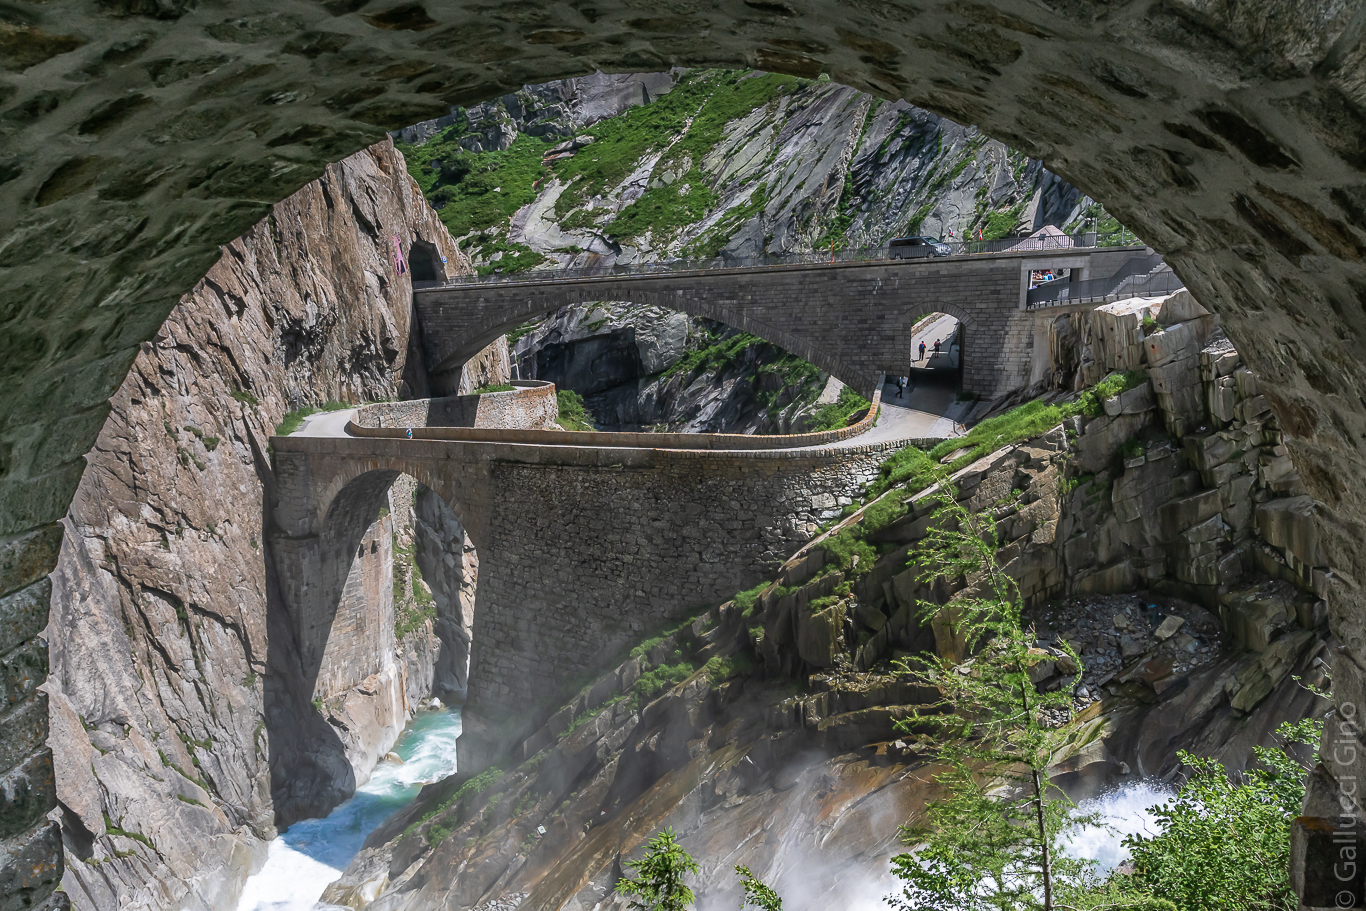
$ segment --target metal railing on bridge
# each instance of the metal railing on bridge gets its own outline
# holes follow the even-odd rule
[[[806,253],[765,253],[743,257],[720,256],[709,259],[678,259],[627,264],[597,264],[574,268],[541,268],[509,273],[493,271],[482,274],[454,276],[444,281],[413,282],[414,289],[489,283],[554,282],[577,279],[596,279],[683,272],[860,262],[882,262],[911,258],[931,260],[944,256],[1028,253],[1115,247],[1141,243],[1133,234],[1124,231],[1108,234],[1087,233],[1044,235],[1022,238],[938,242],[933,246],[948,247],[948,252],[913,257],[894,255],[888,245]]]
[[[1119,274],[1104,278],[1074,282],[1059,280],[1040,285],[1028,291],[1026,307],[1030,310],[1061,306],[1102,303],[1136,297],[1149,297],[1169,294],[1184,288],[1184,282],[1164,264],[1159,263],[1154,269],[1143,273],[1127,272],[1122,269]]]

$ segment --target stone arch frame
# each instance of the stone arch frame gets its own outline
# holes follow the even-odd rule
[[[406,460],[400,459],[378,458],[361,461],[353,459],[337,459],[326,479],[318,488],[310,507],[309,520],[317,534],[326,534],[348,488],[375,473],[392,473],[393,477],[383,484],[385,492],[401,473],[415,479],[441,498],[457,517],[478,550],[485,528],[478,505],[452,489],[448,479],[438,470],[438,465],[427,459]]]
[[[312,535],[273,537],[271,543],[282,587],[305,686],[331,694],[360,683],[370,669],[363,664],[368,652],[355,657],[354,637],[333,640],[338,615],[346,618],[345,629],[364,628],[366,641],[380,641],[382,651],[391,646],[391,628],[377,622],[375,598],[381,606],[391,588],[394,556],[388,535],[380,535],[366,549],[367,534],[379,520],[378,509],[399,477],[406,475],[429,489],[454,515],[478,551],[484,538],[471,533],[465,518],[478,514],[470,503],[453,502],[450,486],[439,481],[439,464],[427,464],[421,459],[346,460],[320,459],[332,473],[322,484],[311,486],[317,497],[309,510],[315,523]],[[357,591],[365,593],[357,602]]]
[[[1014,0],[929,5],[910,14],[896,4],[841,5],[825,0],[750,5],[732,0],[642,19],[627,5],[557,6],[553,18],[521,4],[489,8],[458,0],[366,10],[363,5],[288,3],[250,18],[234,6],[57,3],[24,4],[15,28],[26,53],[4,76],[2,113],[21,127],[5,134],[0,152],[0,208],[9,219],[2,271],[4,370],[13,392],[0,405],[0,548],[0,597],[29,597],[55,564],[60,527],[112,396],[138,349],[228,243],[332,162],[405,125],[514,90],[523,83],[592,72],[739,64],[835,81],[968,123],[1038,159],[1105,205],[1160,250],[1201,301],[1219,313],[1278,416],[1305,482],[1318,501],[1326,551],[1348,580],[1332,582],[1333,616],[1354,660],[1366,661],[1355,618],[1366,604],[1353,579],[1366,578],[1366,486],[1355,484],[1366,449],[1366,403],[1349,392],[1366,384],[1362,309],[1366,296],[1366,210],[1360,149],[1366,132],[1366,55],[1356,6],[1159,3],[1139,5],[1082,0],[1064,7]],[[44,798],[16,837],[60,871],[60,850],[41,845]],[[252,129],[231,111],[235,101],[277,96],[283,103],[251,106]],[[45,878],[23,896],[37,908],[56,884]],[[458,57],[472,27],[481,35],[478,56]],[[183,56],[207,49],[223,63],[210,67]],[[393,74],[375,73],[371,49],[380,49]],[[36,633],[0,643],[18,649]],[[15,739],[23,757],[41,755]],[[32,758],[41,777],[51,762]]]
[[[943,313],[956,318],[964,329],[965,338],[969,329],[975,331],[980,328],[977,319],[967,311],[955,304],[947,302],[913,306],[909,320],[914,321],[935,313]],[[965,343],[960,350],[960,364],[958,369],[961,377],[965,379],[968,374],[968,362],[967,347]]]

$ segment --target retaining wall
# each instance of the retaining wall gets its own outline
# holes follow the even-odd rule
[[[432,428],[483,428],[501,430],[535,430],[552,425],[559,415],[554,383],[533,381],[512,381],[515,390],[369,404],[358,408],[354,419],[348,423],[348,430],[356,435],[381,436],[406,435],[406,429]]]

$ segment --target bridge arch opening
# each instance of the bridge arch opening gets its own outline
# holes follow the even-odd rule
[[[462,519],[443,497],[409,474],[390,468],[367,470],[346,481],[328,503],[317,538],[316,578],[290,603],[301,664],[313,698],[326,703],[375,676],[395,688],[396,703],[405,710],[428,692],[447,702],[463,702],[468,686],[469,651],[478,568],[478,553]],[[387,679],[394,673],[394,654],[403,648],[432,651],[432,681]]]
[[[799,355],[762,337],[718,321],[694,316],[683,310],[607,301],[563,307],[518,332],[511,349],[517,378],[550,381],[560,390],[578,394],[599,430],[722,433],[791,433],[806,430],[833,375]]]
[[[717,323],[754,336],[796,356],[868,396],[877,388],[878,376],[876,371],[841,360],[820,344],[820,340],[780,328],[773,320],[760,319],[723,294],[717,299],[701,292],[671,289],[649,290],[621,282],[622,287],[568,287],[544,289],[529,293],[501,285],[415,289],[416,309],[421,317],[423,341],[435,388],[447,395],[455,392],[463,364],[497,338],[568,306],[591,306],[607,301],[677,312]],[[479,300],[445,304],[476,287]]]

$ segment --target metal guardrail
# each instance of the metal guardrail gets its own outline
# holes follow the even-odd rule
[[[745,257],[717,257],[705,260],[674,260],[628,264],[599,265],[567,269],[533,269],[520,272],[454,276],[445,281],[413,282],[415,289],[494,283],[555,282],[576,279],[602,279],[628,276],[748,268],[828,264],[854,262],[881,262],[911,258],[933,260],[938,256],[897,256],[884,246],[807,253],[767,253]],[[1140,243],[1134,236],[1124,231],[1100,236],[1094,232],[1076,234],[990,240],[942,242],[950,251],[940,256],[1006,254],[1104,248]]]
[[[1144,275],[1123,275],[1078,282],[1056,281],[1031,289],[1028,294],[1026,307],[1030,310],[1059,306],[1105,302],[1135,297],[1155,296],[1172,293],[1185,287],[1184,282],[1167,267]]]

